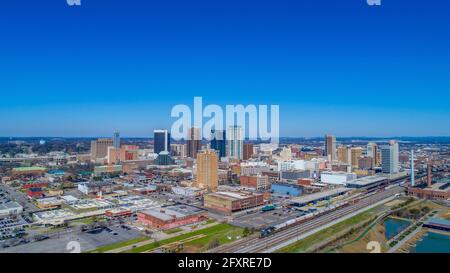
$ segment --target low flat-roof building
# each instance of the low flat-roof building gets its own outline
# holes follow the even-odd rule
[[[369,176],[360,178],[350,181],[346,184],[347,187],[352,188],[368,188],[375,187],[383,185],[385,185],[389,182],[386,176],[375,175],[373,176]]]
[[[217,211],[227,213],[229,214],[233,212],[247,209],[263,205],[264,203],[264,199],[262,194],[251,193],[249,192],[239,191],[241,192],[219,192],[207,194],[204,195],[204,207]]]
[[[23,212],[23,208],[19,203],[15,202],[8,202],[6,203],[0,204],[0,218],[6,217],[10,215],[14,215],[19,214]]]
[[[98,181],[100,182],[95,182],[79,183],[78,186],[78,190],[87,195],[93,194],[97,194],[102,191],[102,194],[106,194],[111,193],[115,190],[115,188],[112,182],[102,181]]]
[[[424,223],[423,227],[439,230],[450,232],[450,220],[443,219],[439,218],[431,218],[426,222]]]
[[[158,229],[167,229],[174,228],[185,225],[190,224],[196,223],[208,219],[208,215],[206,210],[192,206],[184,205],[180,205],[175,205],[164,207],[145,210],[138,212],[138,221],[145,226]]]
[[[422,184],[415,187],[408,187],[407,192],[408,195],[414,196],[419,198],[435,200],[446,200],[450,198],[450,182],[439,182],[431,185],[431,187],[426,184]]]
[[[47,170],[46,168],[42,167],[33,166],[31,167],[21,167],[13,168],[12,171],[13,176],[18,175],[43,175]]]
[[[325,200],[342,195],[350,191],[350,189],[343,187],[338,187],[340,188],[336,188],[315,193],[291,199],[291,204],[295,205],[296,206],[303,206],[307,205],[311,203],[317,202]]]
[[[330,184],[344,185],[348,182],[356,179],[357,177],[358,176],[354,173],[342,172],[333,172],[325,171],[321,173],[320,178],[320,182]]]
[[[271,185],[270,181],[268,176],[258,175],[256,176],[241,176],[240,179],[240,183],[242,187],[247,187],[252,188],[258,190],[266,190],[270,189]]]

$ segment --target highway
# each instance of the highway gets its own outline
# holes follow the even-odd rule
[[[371,207],[392,197],[396,194],[405,190],[401,186],[396,186],[390,189],[376,193],[363,199],[356,203],[329,213],[314,218],[306,222],[278,232],[265,238],[253,237],[244,239],[228,245],[221,246],[212,250],[212,251],[222,253],[252,253],[271,252],[317,232],[322,229],[349,218]]]

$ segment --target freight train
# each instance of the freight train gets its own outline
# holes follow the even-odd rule
[[[318,216],[324,215],[341,208],[348,206],[351,203],[347,202],[346,202],[330,207],[323,211],[308,214],[297,217],[276,225],[267,227],[260,230],[260,236],[261,238],[269,236],[284,229],[298,225],[305,222]]]

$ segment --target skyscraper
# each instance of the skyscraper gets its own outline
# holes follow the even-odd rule
[[[170,152],[170,133],[168,133],[168,130],[164,130],[166,129],[162,130],[154,130],[154,151],[157,155],[158,154],[163,151]]]
[[[113,135],[113,147],[117,149],[119,149],[121,145],[120,133],[117,131],[115,131]]]
[[[228,156],[233,159],[242,160],[243,158],[243,141],[244,139],[243,134],[243,130],[241,126],[230,126],[228,129],[227,133],[228,151]]]
[[[218,155],[215,150],[207,149],[197,153],[197,160],[196,179],[198,187],[205,188],[209,191],[213,192],[217,191],[218,185]]]
[[[246,143],[244,144],[243,145],[243,159],[246,160],[250,159],[252,157],[253,153],[253,144],[251,143]],[[290,153],[290,148],[289,151]]]
[[[359,147],[353,147],[350,149],[350,153],[351,159],[350,157],[351,166],[354,168],[358,168],[360,156],[361,158],[363,154],[363,148]]]
[[[382,172],[385,173],[394,174],[399,172],[399,145],[396,141],[392,140],[387,145],[383,145],[381,151],[382,149]]]
[[[226,132],[223,130],[213,130],[215,129],[211,130],[211,149],[218,151],[219,158],[226,157]]]
[[[108,153],[108,147],[113,146],[113,140],[108,138],[103,138],[105,139],[99,139],[91,141],[91,160],[95,161],[97,159],[107,158],[106,157]]]
[[[414,161],[414,150],[411,150],[411,159],[410,157],[411,163],[410,162],[411,168],[411,175],[410,173],[411,177],[411,181],[410,186],[413,187],[415,186],[415,178]]]
[[[367,157],[373,158],[372,159],[373,163],[372,161],[373,166],[377,166],[379,165],[378,158],[378,147],[376,143],[371,142],[367,144],[367,148],[366,151]]]
[[[338,161],[339,161],[343,163],[350,163],[349,158],[349,153],[348,148],[349,147],[342,145],[337,148],[337,157]]]
[[[201,148],[202,144],[202,129],[200,128],[188,128],[187,143],[187,156],[192,158],[196,158],[198,152]]]
[[[337,159],[336,150],[336,140],[335,136],[331,135],[326,135],[325,138],[325,148],[324,155],[327,156],[331,156],[331,161],[335,160]]]

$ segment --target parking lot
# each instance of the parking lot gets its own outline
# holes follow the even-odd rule
[[[241,227],[245,228],[245,227],[249,228],[260,229],[271,225],[275,225],[297,217],[304,215],[306,213],[293,209],[282,208],[269,211],[265,212],[259,211],[247,214],[237,217],[231,221],[231,224]]]
[[[24,228],[28,226],[30,224],[22,217],[19,216],[14,218],[8,217],[0,219],[0,242],[8,239],[17,237],[25,233]]]
[[[87,251],[106,245],[128,240],[142,236],[141,232],[134,229],[126,228],[119,224],[115,224],[104,229],[101,229],[96,232],[88,233],[90,232],[83,232],[78,229],[70,229],[63,231],[54,233],[41,241],[36,241],[24,244],[2,248],[0,243],[0,253],[58,253],[71,252],[67,248],[69,242],[74,241],[79,242],[81,247],[82,252]]]
[[[24,212],[30,213],[32,212],[39,211],[39,210],[26,195],[13,189],[12,188],[2,184],[0,184],[0,192],[4,194],[3,197],[0,197],[0,201],[1,203],[2,198],[8,199],[10,201],[15,201],[17,202],[24,207]]]

